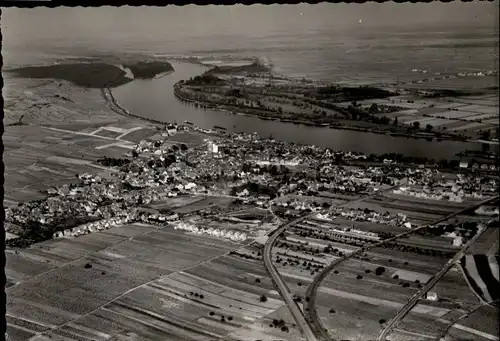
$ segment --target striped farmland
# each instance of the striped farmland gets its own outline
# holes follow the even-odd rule
[[[500,257],[497,255],[474,254],[476,255],[467,255],[463,257],[460,262],[464,275],[471,288],[482,301],[490,303],[498,301],[500,288],[499,269]]]

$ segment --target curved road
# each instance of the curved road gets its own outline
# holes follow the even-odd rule
[[[315,335],[321,340],[329,340],[330,338],[327,331],[323,325],[316,309],[316,298],[317,290],[321,282],[335,266],[348,259],[356,255],[364,252],[375,247],[383,246],[385,244],[406,236],[417,231],[437,224],[476,207],[478,207],[492,201],[497,200],[500,196],[495,196],[450,214],[439,219],[429,224],[419,226],[415,228],[379,242],[366,246],[364,246],[353,252],[333,262],[322,270],[314,279],[306,291],[306,296],[309,297],[308,307],[309,309],[308,318]]]
[[[301,329],[304,334],[309,341],[317,341],[316,335],[311,329],[301,310],[295,301],[288,287],[272,262],[272,248],[278,238],[288,227],[298,223],[318,213],[319,212],[311,212],[296,219],[280,226],[272,232],[264,247],[264,254],[263,254],[265,266],[278,290],[280,294],[289,308],[297,324]],[[383,191],[373,193],[367,196],[354,200],[335,205],[332,207],[339,207],[368,199],[390,190],[402,184],[389,187]],[[407,179],[403,179],[402,183],[406,182]]]
[[[280,275],[272,262],[272,248],[277,239],[286,228],[307,218],[311,214],[308,214],[282,225],[277,229],[273,233],[264,246],[264,260],[266,268],[281,295],[291,312],[297,324],[309,341],[317,341],[315,336],[304,317],[301,310],[295,301],[294,301],[291,293],[285,282]]]

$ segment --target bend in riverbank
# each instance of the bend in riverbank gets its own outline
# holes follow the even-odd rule
[[[168,122],[147,118],[143,117],[133,114],[118,103],[112,92],[111,88],[101,88],[101,94],[104,99],[108,104],[110,109],[116,113],[123,116],[136,119],[150,123],[160,124],[164,125],[169,123]]]

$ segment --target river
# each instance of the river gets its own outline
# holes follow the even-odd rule
[[[200,74],[207,69],[203,66],[189,63],[172,63],[176,71],[160,79],[150,80],[137,80],[114,89],[113,93],[118,103],[133,114],[146,118],[162,121],[182,123],[187,120],[203,128],[211,128],[215,125],[227,128],[231,132],[257,133],[265,138],[271,135],[278,140],[306,144],[312,144],[337,150],[354,151],[365,153],[402,153],[406,155],[421,156],[437,159],[450,158],[460,151],[480,149],[480,145],[475,143],[463,143],[452,141],[431,142],[429,141],[347,130],[337,130],[326,127],[312,127],[276,121],[266,121],[251,117],[224,112],[201,108],[180,101],[173,95],[173,85],[180,80],[185,80]]]

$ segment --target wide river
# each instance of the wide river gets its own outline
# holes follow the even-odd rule
[[[187,120],[203,128],[211,128],[215,125],[224,127],[231,132],[257,133],[265,138],[271,135],[278,140],[329,147],[335,150],[354,151],[365,153],[381,153],[392,152],[415,156],[423,156],[436,159],[450,158],[460,151],[480,149],[480,145],[475,143],[461,143],[453,141],[432,142],[428,141],[346,130],[336,130],[325,127],[312,127],[276,121],[268,121],[246,116],[196,107],[178,100],[173,93],[173,85],[180,80],[185,80],[200,74],[207,69],[203,66],[189,63],[172,63],[176,71],[161,78],[153,80],[136,80],[113,90],[114,95],[119,104],[134,114],[145,118],[158,120],[166,122],[175,122],[182,123]]]

